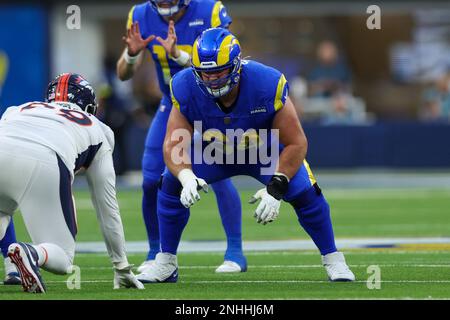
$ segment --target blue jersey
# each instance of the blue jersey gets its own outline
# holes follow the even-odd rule
[[[180,20],[176,22],[175,26],[177,38],[177,44],[180,49],[190,54],[192,53],[192,46],[196,38],[205,30],[212,27],[227,27],[232,21],[224,6],[220,1],[210,0],[192,0],[186,9],[185,13]],[[159,36],[164,39],[167,38],[168,23],[164,20],[152,6],[149,1],[133,7],[129,13],[127,25],[128,30],[134,21],[139,23],[140,31],[143,39],[147,38],[151,35]],[[169,83],[172,77],[178,72],[184,68],[170,58],[168,54],[160,43],[156,39],[149,43],[147,47],[151,54],[156,66],[159,84],[160,88],[164,95],[170,95]]]
[[[273,120],[279,110],[284,107],[288,94],[289,88],[288,83],[284,75],[275,69],[257,62],[244,60],[242,66],[239,91],[237,99],[230,109],[222,108],[215,99],[203,91],[197,83],[192,70],[187,69],[180,72],[173,77],[171,84],[171,95],[173,107],[177,108],[193,127],[197,127],[195,122],[200,121],[202,126],[202,147],[204,148],[213,141],[224,142],[221,138],[228,139],[227,129],[242,130],[246,132],[255,132],[259,134],[261,129],[266,130],[272,129]],[[247,163],[239,164],[234,156],[233,163],[239,165],[224,166],[219,163],[210,164],[205,161],[197,164],[194,158],[193,170],[196,175],[203,178],[208,182],[213,182],[236,175],[251,175],[265,184],[269,182],[271,175],[263,174],[259,170],[267,164],[259,161],[255,164]],[[289,199],[306,190],[316,183],[316,180],[306,160],[305,160],[296,175],[291,180],[287,197]],[[240,141],[233,141],[233,154],[237,154],[236,150],[250,150],[253,143],[244,141],[245,133]],[[272,154],[273,148],[271,142],[267,141],[268,153]],[[278,152],[282,152],[283,146],[280,142]],[[259,149],[261,140],[257,137],[259,142],[255,145]],[[270,139],[270,133],[266,138]],[[249,135],[250,141],[253,136]],[[224,150],[226,154],[229,150]]]
[[[194,75],[191,69],[186,69],[178,73],[173,79],[171,85],[173,106],[179,109],[192,125],[197,121],[202,121],[202,130],[215,129],[225,134],[227,129],[241,129],[245,131],[252,129],[271,129],[273,120],[277,111],[283,108],[288,95],[288,84],[284,75],[275,69],[254,61],[244,60],[242,66],[238,96],[233,106],[226,109],[220,107],[217,100],[204,92],[197,83]]]
[[[284,75],[277,70],[257,62],[244,60],[242,66],[237,99],[231,107],[227,108],[221,107],[219,102],[204,91],[197,83],[192,70],[187,69],[180,72],[174,77],[171,84],[172,96],[172,105],[180,111],[194,128],[202,133],[202,145],[205,149],[209,144],[219,145],[220,150],[223,150],[222,158],[233,157],[235,164],[240,153],[246,154],[245,158],[250,159],[249,152],[255,151],[264,145],[268,154],[275,154],[282,150],[283,146],[270,131],[274,117],[279,110],[283,108],[288,95],[288,84]],[[273,148],[277,149],[278,145],[278,149],[272,153]],[[265,133],[263,137],[261,128]],[[257,151],[258,156],[262,155]]]

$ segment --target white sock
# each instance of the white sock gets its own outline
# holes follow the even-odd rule
[[[57,274],[67,274],[71,272],[72,266],[72,260],[66,253],[63,249],[56,245],[51,243],[43,243],[38,245],[34,245],[38,254],[39,258],[38,263],[40,267],[47,271]]]

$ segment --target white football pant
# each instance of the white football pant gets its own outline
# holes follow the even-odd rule
[[[21,211],[26,228],[39,254],[39,263],[43,269],[56,273],[65,274],[71,269],[75,250],[76,219],[71,187],[71,178],[68,170],[53,150],[38,144],[12,138],[0,137],[0,239],[3,238],[11,217],[18,207]]]

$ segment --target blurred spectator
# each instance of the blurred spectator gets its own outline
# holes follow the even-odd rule
[[[350,92],[351,73],[347,66],[339,55],[336,45],[330,41],[322,41],[319,45],[317,51],[317,64],[310,74],[308,79],[310,83],[310,96],[315,97],[331,97],[336,92]]]
[[[337,46],[332,41],[323,41],[318,45],[317,52],[317,63],[310,73],[308,79],[309,97],[301,97],[303,108],[302,107],[303,114],[306,120],[317,120],[324,125],[337,125],[364,124],[368,123],[368,116],[366,110],[365,102],[361,99],[353,96],[351,90],[351,74],[350,70],[338,52]]]
[[[116,75],[116,60],[108,55],[104,60],[103,81],[100,86],[99,95],[99,108],[98,117],[111,128],[114,133],[115,138],[114,161],[114,165],[117,175],[121,175],[125,173],[128,165],[127,153],[127,144],[126,135],[128,130],[133,122],[133,113],[140,111],[133,96],[131,81],[123,82],[118,79]]]
[[[320,122],[324,125],[348,125],[360,123],[364,123],[366,119],[365,111],[359,106],[357,101],[352,96],[345,93],[335,93],[330,100],[330,109],[323,114]]]
[[[424,103],[423,101],[422,109],[419,116],[422,121],[435,122],[450,122],[450,72],[447,73],[438,78],[434,83],[433,86],[425,91],[423,97]]]
[[[295,76],[289,83],[290,96],[293,102],[296,109],[297,113],[300,118],[303,118],[304,110],[304,104],[307,98],[307,80],[300,76]]]

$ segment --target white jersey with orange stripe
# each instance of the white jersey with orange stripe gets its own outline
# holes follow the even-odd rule
[[[43,102],[30,102],[20,106],[8,108],[0,120],[0,146],[9,145],[14,146],[14,152],[29,152],[33,145],[45,146],[59,157],[73,177],[78,169],[85,168],[91,194],[92,201],[106,242],[106,246],[114,266],[120,269],[128,265],[125,249],[125,242],[119,208],[116,196],[115,177],[112,155],[114,144],[114,136],[112,130],[94,116],[85,112],[75,104],[64,102],[47,103]],[[38,147],[40,153],[33,153],[30,157],[37,160],[41,158],[48,161],[48,153],[42,155],[42,147]],[[58,167],[57,156],[53,160]],[[40,187],[45,181],[37,183]],[[3,154],[7,154],[9,150],[4,150]]]
[[[73,176],[75,172],[82,168],[88,168],[94,157],[98,156],[107,151],[112,151],[114,147],[114,136],[112,130],[100,121],[94,116],[85,112],[75,104],[68,102],[56,102],[52,103],[40,102],[30,102],[16,107],[11,107],[7,109],[0,121],[0,137],[11,137],[19,140],[23,140],[40,144],[45,146],[55,151],[62,160]]]

